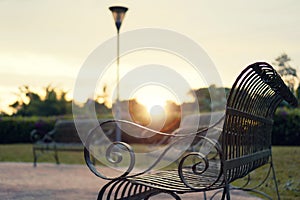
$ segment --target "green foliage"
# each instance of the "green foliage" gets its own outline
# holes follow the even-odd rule
[[[297,70],[288,63],[292,60],[291,59],[286,53],[283,53],[275,59],[275,62],[273,62],[273,65],[275,65],[277,69],[277,71],[281,76],[284,81],[290,89],[293,92],[297,92],[295,91],[299,84],[299,79],[297,75]]]
[[[51,116],[60,115],[71,114],[72,102],[66,100],[66,95],[67,93],[58,89],[55,89],[49,86],[44,89],[46,94],[44,98],[39,94],[33,91],[27,86],[19,87],[20,93],[20,99],[14,103],[9,106],[15,110],[15,116]],[[27,99],[30,102],[25,103]]]
[[[34,129],[38,129],[45,132],[52,130],[57,119],[57,117],[2,117],[0,120],[0,143],[4,144],[9,143],[30,143],[30,132]],[[276,114],[275,112],[273,131],[272,144],[277,145],[300,145],[300,109],[290,109],[284,107],[278,108]],[[110,114],[107,118],[111,118]],[[70,120],[73,116],[69,116]],[[69,117],[64,116],[64,119]]]
[[[30,133],[33,129],[37,129],[41,131],[42,134],[52,129],[56,120],[56,118],[50,117],[46,118],[28,117],[3,117],[5,118],[0,118],[0,143],[2,144],[17,143],[29,143],[31,142],[30,137]]]
[[[83,114],[86,113],[88,115],[93,112],[95,111],[96,113],[99,117],[107,115],[111,115],[112,114],[112,110],[107,107],[104,103],[100,103],[95,100],[91,99],[88,99],[85,104],[81,107],[77,107],[80,111],[78,112]]]
[[[278,65],[278,73],[282,76],[288,76],[288,75],[292,76],[297,77],[297,73],[295,68],[291,67],[289,63],[291,60],[291,58],[285,53],[282,54],[276,58],[274,63],[277,67]]]
[[[273,135],[272,140],[272,144],[277,145],[300,145],[300,109],[289,109],[285,107],[281,107],[283,108],[278,108],[275,114],[274,118]]]
[[[201,112],[209,112],[212,110],[212,106],[214,111],[219,110],[223,110],[225,109],[224,106],[226,103],[227,99],[227,95],[228,95],[230,90],[229,88],[217,87],[214,85],[212,85],[207,88],[201,88],[194,90],[190,91],[190,93],[195,93],[195,94],[197,97],[196,101],[197,99],[199,106],[200,113]],[[211,100],[211,99],[218,100],[216,103],[215,101],[213,106]],[[226,96],[223,95],[225,94]]]
[[[300,85],[299,85],[296,91],[296,96],[298,100],[299,103],[300,101]],[[300,107],[300,105],[297,106]]]
[[[67,92],[63,91],[59,89],[48,86],[44,89],[45,97],[39,93],[35,92],[28,86],[23,86],[19,88],[20,92],[19,96],[19,100],[18,100],[9,106],[14,110],[14,116],[57,116],[72,115],[72,100],[68,101],[66,97]],[[83,106],[78,106],[75,104],[73,105],[77,108],[90,113],[94,110],[96,111],[97,115],[106,115],[111,114],[111,110],[106,105],[106,99],[98,97],[94,100],[89,98]],[[0,116],[8,116],[0,111]],[[102,103],[97,102],[102,100]]]

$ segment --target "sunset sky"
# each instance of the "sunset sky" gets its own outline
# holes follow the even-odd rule
[[[158,28],[172,30],[188,37],[200,45],[214,62],[217,68],[225,86],[230,86],[238,74],[246,65],[256,61],[266,61],[270,63],[278,56],[283,53],[287,53],[292,59],[291,65],[299,70],[300,62],[300,0],[251,0],[246,1],[238,0],[221,1],[195,0],[184,1],[180,0],[124,0],[120,1],[108,0],[92,0],[88,1],[80,0],[0,0],[0,110],[9,112],[7,105],[12,103],[16,100],[19,86],[28,85],[37,90],[50,85],[69,91],[71,98],[75,81],[79,71],[89,54],[102,43],[116,35],[116,31],[111,13],[107,7],[114,5],[121,5],[129,7],[120,33],[143,28]],[[193,87],[200,87],[195,83]],[[125,73],[123,68],[120,73]]]

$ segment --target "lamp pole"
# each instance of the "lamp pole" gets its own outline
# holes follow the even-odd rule
[[[122,24],[123,20],[128,9],[128,8],[120,6],[113,6],[109,7],[109,9],[112,13],[115,23],[117,30],[117,73],[117,88],[116,111],[116,118],[119,119],[120,119],[121,110],[120,109],[120,89],[119,84],[120,78],[119,74],[120,70],[120,57],[119,52],[120,44],[119,46],[120,40],[119,34],[120,32],[120,28]],[[121,141],[121,131],[119,127],[117,125],[116,130],[116,141]]]

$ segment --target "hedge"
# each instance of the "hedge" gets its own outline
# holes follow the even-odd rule
[[[29,117],[2,117],[4,118],[0,118],[0,143],[2,144],[19,143],[31,143],[30,134],[30,132],[34,129],[38,129],[44,132],[50,131],[54,126],[54,124],[56,120],[56,118],[52,117],[47,118]]]
[[[30,132],[34,129],[38,129],[45,132],[52,130],[57,119],[63,117],[45,117],[41,118],[37,117],[4,117],[0,119],[0,144],[19,143],[30,143]],[[300,109],[279,108],[276,112],[274,119],[273,135],[272,140],[273,145],[300,145]]]
[[[272,144],[275,145],[300,145],[300,109],[298,109],[279,108],[276,112],[274,118],[273,135],[272,140]]]

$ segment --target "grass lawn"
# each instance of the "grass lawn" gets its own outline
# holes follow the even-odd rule
[[[0,162],[32,162],[33,164],[33,158],[32,145],[30,144],[12,144],[8,145],[0,145]],[[58,154],[60,162],[60,163],[69,164],[83,164],[85,163],[84,159],[83,152],[65,152],[59,151]],[[44,154],[38,158],[38,161],[37,166],[40,162],[44,162],[55,163],[55,160],[53,156],[52,151],[49,152],[51,153]]]
[[[278,182],[279,191],[281,199],[286,200],[291,200],[300,199],[300,168],[299,170],[300,164],[300,146],[294,147],[287,147],[275,146],[272,148],[273,152],[273,160],[275,168],[276,173],[276,177]],[[252,180],[250,185],[254,186],[258,184],[264,178],[268,171],[269,167],[262,167],[252,172],[251,177]],[[277,199],[277,198],[273,182],[273,180],[269,178],[267,182],[262,185],[262,186],[258,189],[272,196],[273,199]],[[244,182],[239,180],[233,185],[239,185]]]
[[[275,164],[275,169],[277,174],[277,178],[279,183],[279,191],[280,191],[282,195],[282,199],[290,200],[295,199],[300,199],[300,148],[299,146],[297,147],[278,147],[273,149],[274,153],[273,159]]]
[[[279,188],[281,199],[288,200],[300,199],[300,146],[294,147],[284,147],[274,146],[273,149],[273,157]],[[0,162],[33,162],[32,148],[32,144],[14,144],[10,145],[0,145]],[[66,164],[84,164],[83,152],[58,152],[59,156],[60,162]],[[253,184],[257,183],[262,180],[267,171],[266,167],[258,170],[254,171],[253,176]],[[266,183],[259,189],[270,194],[276,194],[275,193],[272,180],[270,180]],[[44,155],[38,158],[38,163],[43,162],[49,162],[54,163],[55,161],[52,155],[49,153],[48,155]],[[237,184],[241,184],[240,180]],[[273,198],[276,199],[274,195]]]

